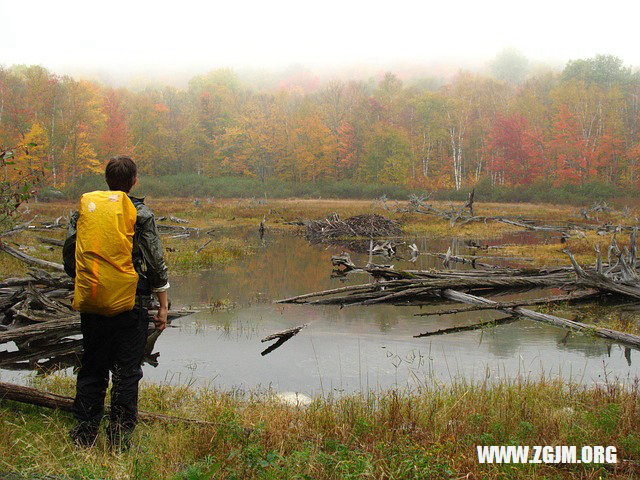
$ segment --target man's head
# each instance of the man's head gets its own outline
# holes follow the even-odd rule
[[[137,181],[137,167],[135,163],[130,157],[124,156],[115,156],[109,160],[105,170],[105,178],[110,190],[118,190],[128,194]]]

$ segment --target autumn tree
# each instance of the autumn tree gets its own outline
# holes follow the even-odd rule
[[[108,89],[103,93],[102,104],[102,113],[104,116],[104,127],[100,135],[101,156],[106,159],[121,154],[130,154],[132,149],[129,129],[126,116],[127,112],[124,103],[125,91],[112,89]]]
[[[492,161],[488,168],[494,176],[509,185],[527,185],[543,178],[544,174],[544,161],[536,148],[535,133],[531,131],[526,120],[522,115],[514,114],[508,116],[498,115],[489,138],[488,147],[492,156]]]

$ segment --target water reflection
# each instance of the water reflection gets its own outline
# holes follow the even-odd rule
[[[474,379],[551,375],[587,382],[601,382],[604,376],[625,378],[637,376],[636,352],[593,338],[525,320],[485,329],[424,338],[412,338],[419,333],[495,319],[500,313],[485,311],[429,317],[413,315],[438,309],[438,305],[397,307],[389,305],[358,306],[341,308],[336,306],[274,305],[273,300],[324,289],[367,281],[365,275],[331,280],[330,256],[342,251],[343,245],[310,245],[301,237],[274,234],[268,230],[261,240],[255,230],[236,229],[233,234],[247,237],[257,252],[223,268],[171,279],[171,298],[175,306],[196,306],[228,298],[236,307],[226,311],[206,311],[174,321],[174,327],[159,336],[144,368],[146,379],[152,381],[209,383],[220,388],[273,388],[280,391],[299,391],[312,394],[398,387],[416,388],[429,382],[449,382],[459,378]],[[48,366],[73,367],[78,354],[76,338],[55,345],[57,352],[34,362]],[[444,252],[451,246],[454,254],[470,253],[465,243],[449,239],[430,240],[409,238],[406,243],[416,243],[421,252]],[[267,356],[260,355],[267,345],[259,341],[267,335],[306,323],[310,325]],[[421,254],[415,263],[404,260],[391,260],[397,268],[441,268],[441,259]],[[6,377],[8,369],[32,366],[36,357],[21,358],[0,352],[0,367]],[[549,237],[523,233],[486,243],[529,243],[553,240]],[[351,253],[355,264],[367,263],[367,253]],[[550,292],[527,292],[521,295],[542,296]]]
[[[74,369],[79,366],[82,353],[82,341],[80,333],[80,325],[77,329],[65,332],[58,338],[49,338],[35,342],[20,342],[16,345],[13,341],[8,348],[0,352],[0,369],[12,371],[34,371],[38,374],[49,373],[57,370]],[[143,360],[143,365],[158,366],[159,351],[154,353],[155,343],[161,334],[150,325],[150,331],[145,349]]]

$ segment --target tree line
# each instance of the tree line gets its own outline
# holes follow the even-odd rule
[[[598,56],[568,62],[562,71],[547,71],[527,76],[489,75],[462,71],[445,84],[431,79],[404,82],[392,73],[366,81],[333,81],[311,85],[291,80],[276,88],[259,88],[241,80],[232,70],[220,69],[191,79],[187,88],[153,87],[135,91],[57,75],[40,66],[14,66],[0,69],[0,147],[23,146],[13,160],[2,167],[5,181],[28,172],[44,172],[46,184],[56,188],[75,184],[82,176],[100,171],[106,160],[116,154],[132,154],[144,175],[173,175],[189,172],[209,176],[248,176],[261,180],[274,179],[292,182],[312,182],[340,180],[433,189],[462,189],[483,181],[495,186],[583,184],[595,180],[624,188],[638,184],[640,152],[640,76],[615,56]]]

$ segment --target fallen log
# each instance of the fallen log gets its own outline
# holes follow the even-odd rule
[[[440,310],[433,312],[418,313],[413,316],[436,316],[463,313],[482,310],[493,310],[501,308],[513,308],[519,306],[545,305],[550,303],[567,302],[579,300],[583,300],[601,295],[601,293],[595,290],[586,290],[586,291],[563,295],[547,297],[535,299],[526,299],[508,302],[498,302],[493,305],[476,305],[446,310]]]
[[[0,399],[13,401],[38,406],[71,412],[74,399],[72,397],[64,396],[42,391],[35,388],[0,382]],[[183,423],[206,426],[216,426],[215,422],[173,416],[142,411],[138,411],[138,416],[139,420],[145,422]],[[107,415],[110,410],[109,406],[105,406]]]
[[[598,254],[597,266],[595,270],[585,270],[578,264],[575,258],[569,250],[563,250],[569,257],[578,278],[578,283],[589,287],[616,294],[630,297],[636,299],[640,299],[640,288],[638,285],[640,281],[635,269],[636,261],[636,238],[637,230],[634,230],[631,235],[631,250],[627,256],[618,251],[618,260],[619,270],[609,269],[606,273],[601,262],[599,249]],[[614,241],[610,249],[615,246],[615,236]]]
[[[5,331],[0,331],[0,344],[10,342],[20,342],[42,340],[52,338],[59,338],[68,335],[79,333],[80,329],[80,318],[79,314],[72,314],[68,318],[39,323],[22,327],[12,328]]]
[[[43,237],[37,236],[39,237],[36,237],[38,241],[45,244],[50,245],[62,247],[64,246],[64,240],[57,239],[48,237]]]
[[[264,356],[270,353],[279,347],[294,336],[298,334],[300,330],[301,330],[309,324],[304,324],[286,330],[269,335],[261,340],[262,343],[277,339],[277,342],[271,345],[266,349],[261,352],[261,355]]]
[[[35,215],[32,219],[22,224],[16,226],[9,230],[0,233],[0,237],[10,236],[11,235],[21,231],[24,230],[30,226],[33,221],[39,216]]]
[[[36,258],[28,255],[18,250],[11,247],[5,242],[0,241],[0,250],[1,250],[30,265],[33,265],[38,267],[49,268],[60,271],[64,271],[64,268],[62,264]]]
[[[261,340],[262,343],[278,339],[286,338],[286,339],[290,338],[300,332],[304,328],[309,324],[304,324],[279,332],[269,335],[265,337]]]
[[[36,341],[53,338],[59,338],[70,335],[76,334],[80,332],[80,313],[74,312],[67,317],[34,324],[21,327],[11,328],[0,332],[0,344],[6,343],[11,341],[15,342]],[[198,312],[198,310],[182,309],[168,312],[168,320],[171,321]],[[154,311],[149,311],[150,316],[154,316]]]
[[[30,284],[48,286],[46,287],[65,288],[72,291],[74,283],[73,279],[65,274],[52,273],[32,267],[29,272],[28,277],[10,278],[4,280],[0,282],[0,288],[15,287],[25,286]]]
[[[162,234],[175,234],[196,235],[199,233],[199,229],[193,227],[189,227],[174,225],[158,224],[157,227],[158,232]]]
[[[435,253],[426,253],[427,256],[432,256],[443,260],[443,266],[447,267],[452,262],[471,265],[473,268],[490,269],[505,268],[491,264],[483,263],[478,261],[479,258],[493,258],[488,256],[484,257],[467,257],[456,255],[452,255],[450,247],[447,254]]]
[[[0,367],[5,368],[10,365],[17,368],[21,363],[28,362],[30,363],[35,362],[37,368],[37,361],[43,359],[50,359],[69,355],[73,353],[78,357],[82,354],[82,339],[61,340],[63,341],[53,340],[53,344],[47,345],[39,345],[33,348],[21,349],[10,352],[4,351],[0,353]],[[34,365],[27,364],[28,370],[33,370]]]
[[[9,309],[9,313],[15,322],[22,320],[29,322],[46,322],[62,318],[66,318],[74,313],[70,307],[50,298],[32,285],[28,285],[25,290],[25,298],[15,304]]]
[[[212,237],[211,239],[207,240],[203,245],[198,248],[195,252],[196,255],[200,253],[206,246],[214,240]]]
[[[397,222],[376,214],[366,214],[354,216],[343,220],[335,213],[323,220],[303,221],[306,228],[305,236],[311,241],[316,242],[324,242],[341,238],[361,237],[374,238],[396,236],[401,235],[402,231]]]
[[[414,338],[418,338],[432,336],[456,333],[466,331],[472,331],[494,326],[512,323],[518,320],[518,318],[514,316],[509,316],[505,317],[492,320],[471,325],[452,327],[431,332],[427,332],[415,335]]]
[[[459,221],[459,225],[463,225],[471,222],[498,222],[519,227],[527,230],[536,231],[556,232],[561,233],[566,236],[573,232],[583,230],[592,230],[606,232],[610,232],[618,230],[629,230],[633,228],[628,226],[614,226],[609,224],[605,224],[600,226],[592,224],[579,224],[575,223],[552,225],[541,224],[532,220],[520,218],[511,218],[499,216],[475,216],[473,212],[473,205],[474,201],[472,192],[468,200],[461,209],[456,210],[453,206],[448,210],[443,210],[435,207],[426,202],[426,198],[423,198],[412,195],[409,200],[409,206],[403,211],[431,215],[435,215],[449,221],[452,227]],[[464,211],[466,207],[470,210],[468,214]]]
[[[278,303],[304,303],[316,305],[340,305],[344,306],[363,305],[388,302],[392,300],[400,303],[407,300],[428,300],[432,302],[434,298],[439,298],[440,290],[448,288],[462,288],[472,291],[498,291],[508,289],[528,289],[554,287],[567,289],[574,286],[574,276],[565,274],[531,275],[466,275],[462,272],[458,275],[441,275],[433,274],[429,276],[409,278],[401,278],[408,273],[401,271],[396,271],[397,277],[391,280],[352,286],[293,297],[275,302]],[[366,268],[352,270],[369,273],[389,275],[390,269]]]
[[[513,308],[495,308],[510,315],[516,315],[536,321],[575,331],[592,335],[609,340],[640,350],[640,336],[625,333],[563,318],[530,310],[520,307]],[[494,305],[498,303],[492,300],[449,289],[444,289],[441,294],[443,297],[453,301],[478,305]]]
[[[491,291],[509,289],[517,290],[544,287],[553,287],[566,289],[577,285],[574,274],[571,280],[568,269],[542,269],[530,271],[523,269],[511,271],[462,271],[458,272],[408,271],[396,271],[391,268],[368,267],[360,268],[351,263],[347,266],[351,272],[364,272],[372,275],[375,281],[368,284],[358,285],[290,298],[277,303],[331,304],[344,306],[389,303],[397,305],[415,305],[420,301],[428,301],[432,304],[434,298],[444,298],[457,302],[483,306],[488,306],[511,315],[516,315],[533,320],[611,340],[640,350],[640,336],[633,335],[533,311],[519,306],[500,306],[498,302],[483,297],[461,292],[457,289],[464,289],[468,291]],[[630,255],[635,266],[635,247]],[[599,268],[603,267],[599,260]]]
[[[177,223],[190,223],[190,221],[188,220],[179,218],[172,215],[170,215],[169,218],[169,220],[174,222]]]

